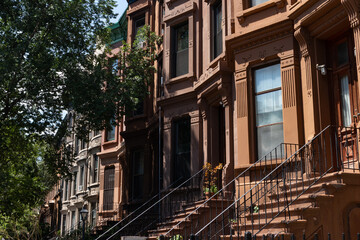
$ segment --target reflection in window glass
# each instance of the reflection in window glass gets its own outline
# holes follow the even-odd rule
[[[222,52],[222,5],[221,1],[218,1],[218,2],[214,4],[212,8],[213,8],[213,59],[220,55]]]
[[[173,58],[174,63],[173,68],[174,68],[172,72],[173,77],[175,77],[183,75],[187,73],[188,73],[188,41],[189,43],[188,34],[188,23],[186,22],[187,23],[178,26],[174,28],[174,37],[175,41],[174,45]]]
[[[255,6],[266,2],[267,1],[269,0],[251,0],[250,2],[251,6],[249,7],[254,7]]]
[[[341,94],[340,92],[341,98],[341,106],[342,122],[343,126],[348,127],[350,127],[351,123],[351,115],[350,102],[349,89],[349,85],[348,76],[346,75],[342,77],[341,77],[340,81],[341,87]]]
[[[133,199],[138,199],[142,197],[143,195],[143,191],[144,171],[144,153],[142,150],[138,150],[133,152]]]
[[[337,66],[340,66],[344,64],[348,63],[348,49],[347,44],[345,41],[337,46]]]
[[[283,142],[283,129],[282,98],[281,85],[280,64],[265,67],[254,71],[255,85],[255,100],[256,116],[257,136],[258,158],[262,157],[268,153],[278,145]]]

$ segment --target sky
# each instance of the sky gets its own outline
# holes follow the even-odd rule
[[[116,19],[112,19],[111,22],[116,23],[120,18],[127,7],[128,5],[126,0],[117,0],[117,6],[118,7],[114,8],[114,13],[117,13],[118,15]]]

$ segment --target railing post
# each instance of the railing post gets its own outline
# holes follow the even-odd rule
[[[331,235],[332,234],[328,233],[328,240],[331,240]]]
[[[246,232],[245,235],[245,240],[252,240],[252,236],[251,232]]]
[[[193,234],[190,235],[190,240],[199,240],[199,236],[197,236]],[[161,240],[161,239],[160,238],[160,240]],[[164,240],[164,239],[163,238],[163,240]]]
[[[316,232],[314,235],[314,240],[318,240],[318,234]]]

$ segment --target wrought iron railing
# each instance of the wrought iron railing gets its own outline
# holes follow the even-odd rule
[[[253,164],[248,167],[235,178],[229,182],[217,192],[208,198],[204,203],[200,205],[167,232],[164,236],[167,238],[171,238],[175,236],[181,237],[184,239],[188,239],[192,234],[196,233],[202,229],[207,229],[209,234],[205,237],[211,236],[211,238],[218,239],[218,235],[212,235],[220,229],[225,229],[226,223],[236,216],[227,216],[227,219],[224,218],[220,219],[221,216],[224,216],[223,212],[225,211],[229,212],[229,205],[234,207],[234,198],[236,193],[240,196],[245,189],[250,189],[265,176],[278,166],[286,159],[299,149],[297,144],[283,144],[285,143],[279,145],[266,155]],[[199,217],[199,212],[203,208],[208,208],[208,213]],[[208,225],[207,223],[210,218],[214,220]],[[239,188],[244,187],[243,191]],[[215,224],[211,224],[215,221]]]
[[[233,203],[229,205],[221,212],[215,216],[205,225],[197,231],[190,231],[196,237],[209,239],[218,239],[224,235],[230,235],[230,238],[244,236],[245,232],[251,235],[262,234],[262,230],[270,224],[273,224],[272,229],[282,228],[284,223],[301,218],[301,215],[293,215],[290,207],[295,201],[299,200],[301,196],[328,173],[332,171],[338,171],[348,169],[359,170],[359,154],[358,137],[359,129],[355,128],[346,128],[342,127],[328,126],[306,144],[289,156],[285,156],[286,161],[280,161],[272,157],[261,168],[259,164],[263,161],[257,162],[236,178],[238,196]]]
[[[161,193],[154,196],[116,224],[105,232],[96,238],[97,240],[104,239],[114,239],[119,237],[128,235],[135,236],[146,236],[149,229],[155,229],[157,224],[162,222],[174,215],[177,212],[181,211],[182,204],[200,200],[203,196],[201,193],[201,185],[203,169],[184,181],[179,180],[174,182],[167,188],[161,191]]]

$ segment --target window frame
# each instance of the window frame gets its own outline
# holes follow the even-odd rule
[[[97,183],[98,181],[98,176],[99,160],[98,162],[99,158],[97,155],[98,154],[93,154],[93,168],[92,183]],[[96,162],[95,160],[96,158]]]
[[[171,26],[171,41],[170,50],[171,54],[170,69],[170,74],[171,78],[177,78],[186,75],[190,73],[189,61],[190,55],[190,30],[189,25],[190,27],[190,23],[189,19],[187,19],[175,25]],[[177,47],[178,43],[177,39],[178,33],[177,31],[182,27],[187,25],[187,32],[188,38],[186,52],[187,50],[187,56],[186,61],[187,59],[186,68],[187,66],[186,73],[181,74],[177,75],[177,63],[176,59],[178,55]]]
[[[263,153],[266,154],[261,156],[260,157],[259,150],[259,146],[258,129],[261,128],[273,126],[282,124],[282,144],[284,141],[284,120],[283,111],[284,109],[282,95],[282,89],[281,68],[281,63],[278,61],[274,61],[266,64],[262,64],[258,66],[254,66],[251,70],[251,73],[253,90],[252,95],[253,93],[253,104],[254,108],[253,112],[254,118],[254,130],[255,148],[254,150],[256,157],[258,160],[266,155],[268,152]],[[281,99],[281,103],[282,121],[278,122],[260,125],[258,127],[257,119],[258,121],[257,115],[257,111],[256,100],[257,96],[273,93],[278,92],[276,91],[280,91]],[[256,91],[256,81],[255,72],[258,70],[268,68],[266,67],[276,66],[277,64],[279,68],[280,86],[281,87],[275,87],[264,90],[257,92]],[[269,149],[272,150],[273,148]],[[275,147],[278,145],[274,146]]]
[[[214,60],[219,56],[220,56],[223,51],[223,28],[222,24],[223,14],[223,7],[222,0],[217,0],[210,6],[211,24],[211,50],[211,57],[210,62]],[[217,20],[216,16],[217,11],[216,11],[219,6],[220,6],[220,12],[221,16],[220,21],[220,25],[221,31],[219,32],[221,37],[221,42],[220,47],[221,45],[221,50],[218,52],[216,48],[217,39],[216,24],[216,20]]]
[[[132,160],[132,199],[135,200],[142,199],[144,195],[144,186],[145,166],[145,153],[143,149],[141,148],[139,148],[134,150],[133,149],[131,158]],[[136,188],[137,191],[139,191],[139,194],[135,195],[135,179],[137,178],[141,179],[137,182],[140,183],[141,188]],[[136,173],[137,167],[139,167],[140,166],[138,160],[141,159],[142,156],[142,173]],[[139,156],[135,155],[138,154],[139,154]],[[138,157],[140,158],[135,158]]]
[[[172,122],[172,141],[171,146],[172,144],[172,177],[171,181],[174,182],[181,178],[182,177],[187,178],[191,176],[191,117],[188,115],[186,115],[181,117],[173,119]],[[181,152],[181,154],[178,150],[179,144],[178,146],[179,135],[178,137],[177,124],[186,121],[189,126],[189,150],[186,152]],[[189,165],[189,169],[185,169],[186,165],[184,167],[184,171],[188,170],[187,174],[189,175],[184,177],[181,173],[182,176],[176,176],[179,175],[179,168],[178,164],[180,164],[181,163],[177,160],[182,158],[178,156],[182,155],[187,154],[188,154],[188,158],[187,160]]]

